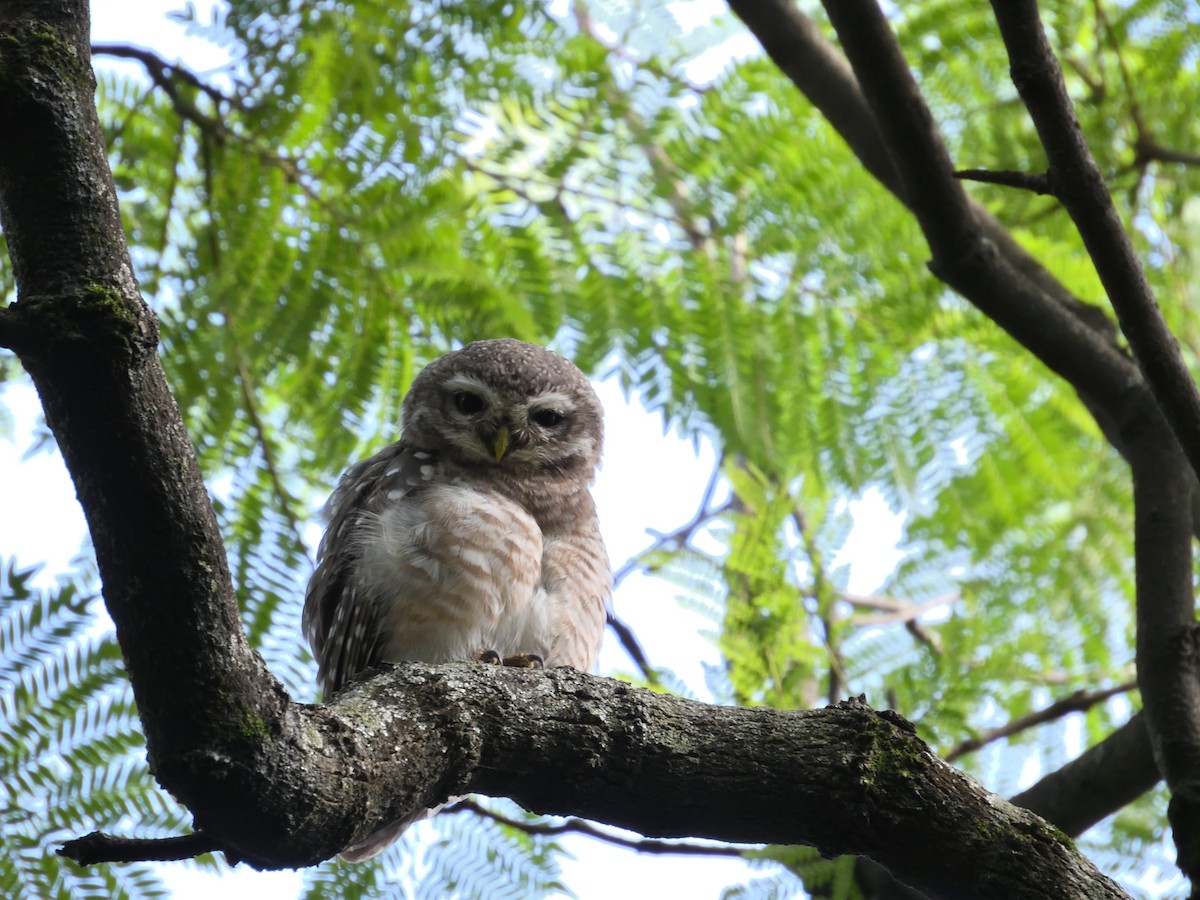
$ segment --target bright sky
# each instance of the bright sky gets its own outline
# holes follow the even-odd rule
[[[597,385],[607,412],[605,462],[595,490],[606,540],[615,567],[651,542],[649,531],[668,532],[691,519],[715,460],[712,446],[702,443],[698,456],[689,440],[664,432],[659,418],[626,401],[613,381]],[[13,442],[0,441],[0,507],[10,513],[0,517],[0,553],[26,564],[45,562],[48,574],[65,569],[84,543],[84,521],[59,455],[47,452],[25,459],[39,413],[35,394],[30,388],[10,387],[2,395],[14,418]],[[643,856],[579,836],[563,840],[575,859],[564,860],[564,880],[581,899],[661,897],[666,884],[672,897],[717,898],[723,887],[755,877],[747,864],[732,860]],[[702,666],[720,661],[712,642],[699,633],[713,624],[681,607],[671,586],[634,574],[624,584],[614,600],[617,613],[634,628],[653,663],[671,668],[700,696],[706,696]],[[185,33],[184,29],[164,16],[183,4],[169,0],[140,0],[135,16],[122,0],[93,0],[93,40],[136,44],[153,49],[170,61],[182,60],[201,76],[225,62],[223,51]],[[875,589],[899,559],[900,522],[875,495],[851,507],[857,523],[839,560],[851,563],[851,592],[867,593]],[[298,894],[299,873],[260,873],[241,869],[219,877],[190,870],[185,864],[163,865],[162,871],[175,899],[191,900],[221,895],[224,900],[289,900]],[[633,668],[611,635],[599,662],[601,673]],[[141,75],[138,65],[105,61],[101,64]],[[422,823],[413,828],[417,840],[433,836],[431,826]],[[202,20],[212,3],[196,3]]]

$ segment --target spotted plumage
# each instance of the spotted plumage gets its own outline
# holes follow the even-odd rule
[[[328,503],[329,522],[306,595],[303,623],[319,667],[318,679],[327,698],[374,664],[410,660],[437,662],[473,659],[490,650],[502,657],[533,653],[550,666],[593,667],[600,644],[612,578],[589,488],[599,461],[602,441],[601,409],[594,391],[574,364],[543,348],[511,339],[478,342],[435,360],[419,374],[403,404],[401,439],[347,470]],[[408,822],[397,823],[342,855],[362,860],[382,850]]]

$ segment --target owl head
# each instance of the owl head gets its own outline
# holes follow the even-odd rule
[[[415,379],[403,405],[404,439],[415,446],[436,450],[450,460],[468,466],[499,467],[513,471],[539,470],[573,476],[594,471],[599,462],[602,442],[602,412],[598,398],[582,372],[568,360],[540,346],[511,339],[479,341],[434,360]]]

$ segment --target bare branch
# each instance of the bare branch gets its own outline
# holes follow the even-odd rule
[[[855,73],[817,26],[793,0],[729,0],[732,11],[743,20],[778,67],[822,113],[870,173],[909,208],[914,208],[906,178],[902,177]],[[1111,341],[1114,331],[1112,321],[1098,308],[1074,296],[1012,237],[1008,230],[981,204],[967,199],[976,227],[1005,262],[1040,290],[1048,298],[1068,310],[1090,328]],[[859,3],[842,3],[850,15],[860,7]],[[1106,436],[1114,430],[1101,421]]]
[[[1191,532],[1193,528],[1186,466],[1177,446],[1150,433],[1140,433],[1129,448],[1134,480],[1138,663],[1139,679],[1152,741],[1173,797],[1169,809],[1181,870],[1192,879],[1200,878],[1200,697],[1192,584]],[[1049,159],[1059,197],[1075,223],[1142,370],[1194,474],[1200,472],[1200,394],[1151,293],[1143,271],[1083,135],[1066,90],[1060,67],[1043,30],[1035,0],[993,0],[993,7],[1009,56],[1012,78],[1031,115]]]
[[[85,836],[65,842],[55,853],[83,866],[114,862],[157,861],[175,861],[193,858],[211,852],[225,851],[228,863],[234,864],[238,863],[238,858],[210,836],[201,832],[158,839],[138,839],[93,832]]]
[[[895,600],[891,598],[877,598],[881,605],[875,608],[887,608],[882,605],[883,600],[889,601],[895,605],[882,615],[874,616],[856,615],[851,617],[851,623],[859,627],[876,627],[896,623],[906,623],[912,621],[925,612],[950,605],[958,601],[960,593],[955,591],[920,603]],[[869,605],[863,601],[869,598],[856,598],[852,600],[845,594],[841,598],[855,604]]]
[[[1002,726],[982,731],[978,736],[959,742],[942,756],[947,762],[951,762],[992,742],[1013,736],[1031,728],[1056,720],[1070,713],[1084,711],[1115,696],[1137,689],[1136,681],[1132,681],[1097,691],[1080,690],[1037,711],[1013,720]]]
[[[935,272],[1056,371],[1068,378],[1109,442],[1128,460],[1130,415],[1153,414],[1141,374],[1117,345],[1114,324],[1102,310],[1075,297],[1014,239],[1005,227],[980,204],[968,199],[969,218],[955,220],[968,234],[977,230],[982,239],[975,257],[956,270]],[[872,175],[915,212],[905,183],[927,177],[945,165],[947,178],[953,173],[943,147],[918,140],[910,146],[885,138],[852,69],[793,0],[730,0],[730,7],[743,20],[778,67],[825,116]],[[880,121],[905,116],[910,103],[923,104],[902,58],[893,51],[873,60],[869,46],[861,58],[867,74],[882,68],[896,89],[879,101]],[[1085,349],[1088,342],[1055,306],[1066,311],[1098,337],[1104,348]],[[1193,473],[1190,480],[1196,534],[1200,538],[1200,484]],[[1081,379],[1071,379],[1053,358],[1079,358]],[[897,161],[913,168],[926,162],[925,175],[905,175],[902,179]],[[1108,372],[1103,384],[1086,378],[1086,369],[1098,366]],[[840,6],[850,15],[872,4],[834,3],[830,15]],[[885,26],[875,36],[894,43]]]
[[[664,550],[686,547],[695,533],[715,517],[724,513],[732,507],[732,499],[716,507],[712,507],[712,500],[721,478],[721,461],[718,460],[707,484],[696,512],[687,522],[669,532],[651,532],[654,539],[652,544],[626,561],[614,574],[614,586],[619,586],[629,575],[645,567],[645,559]]]
[[[1149,139],[1139,139],[1134,148],[1135,154],[1135,165],[1151,162],[1161,162],[1177,164],[1194,167],[1200,166],[1200,154],[1176,150],[1164,147]]]
[[[1014,171],[998,171],[979,169],[967,169],[954,172],[954,178],[1011,187],[1029,191],[1041,195],[1054,195],[1054,189],[1050,173],[1032,174]]]
[[[616,635],[623,648],[647,680],[652,684],[658,684],[660,679],[657,671],[649,661],[644,650],[632,629],[629,625],[619,618],[610,610],[607,614],[607,624]]]
[[[240,99],[224,93],[214,86],[204,81],[187,68],[176,63],[169,63],[159,55],[150,50],[126,44],[101,43],[93,44],[91,48],[93,55],[101,55],[135,60],[143,65],[154,82],[174,95],[173,85],[168,89],[169,82],[177,80],[207,95],[215,104],[243,108]]]
[[[744,855],[744,850],[727,844],[719,845],[705,845],[681,842],[626,838],[597,827],[586,820],[571,818],[559,824],[541,823],[516,820],[502,815],[470,799],[465,799],[443,810],[450,813],[470,812],[489,818],[503,825],[517,829],[531,835],[552,836],[575,833],[588,836],[609,844],[652,855],[680,855],[740,858]]]

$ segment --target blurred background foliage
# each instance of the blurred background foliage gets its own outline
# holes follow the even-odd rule
[[[859,693],[905,714],[939,752],[1071,694],[1127,685],[1133,676],[1131,510],[1128,474],[1072,392],[925,270],[927,251],[911,215],[867,174],[818,113],[760,54],[733,53],[741,27],[726,10],[695,2],[431,2],[242,0],[202,18],[185,8],[191,29],[228,52],[229,66],[199,76],[127,47],[98,53],[142,60],[142,77],[101,73],[97,97],[137,274],[162,323],[162,358],[213,492],[251,639],[296,697],[313,699],[313,667],[297,626],[316,510],[346,462],[394,438],[400,401],[415,371],[432,357],[472,339],[508,335],[551,344],[598,378],[616,378],[667,424],[717,445],[719,470],[695,520],[625,566],[651,572],[711,619],[723,661],[704,686],[681,686],[670,672],[630,667],[632,680],[710,693],[717,701],[800,708]],[[83,874],[44,856],[47,844],[97,827],[163,835],[187,828],[187,815],[152,785],[112,635],[95,624],[95,578],[85,557],[55,588],[37,591],[10,565],[0,585],[0,714],[3,718],[0,889],[10,897],[150,897],[163,891],[152,869],[136,866]],[[1150,147],[1186,153],[1198,145],[1197,7],[1179,2],[1051,0],[1040,4],[1086,133],[1147,265],[1147,274],[1190,359],[1195,357],[1200,209],[1195,158],[1164,162]],[[1046,160],[1014,90],[990,10],[963,0],[930,0],[893,9],[893,23],[958,166],[1042,172]],[[402,844],[369,866],[326,865],[306,873],[304,896],[539,896],[564,892],[556,841],[480,815],[445,815],[440,839],[418,853]],[[956,760],[1000,794],[1011,794],[1124,723],[1139,701],[1132,691]],[[1052,199],[990,185],[969,188],[1076,295],[1100,304],[1104,294],[1068,218]],[[1165,800],[1153,794],[1086,835],[1081,847],[1136,891],[1165,861]],[[859,896],[852,867],[794,847],[749,852],[762,874],[726,890],[727,897]],[[850,594],[843,550],[857,500],[874,492],[903,523],[903,560],[873,596]],[[11,298],[12,274],[2,264],[0,286]],[[23,378],[9,357],[0,375]]]

